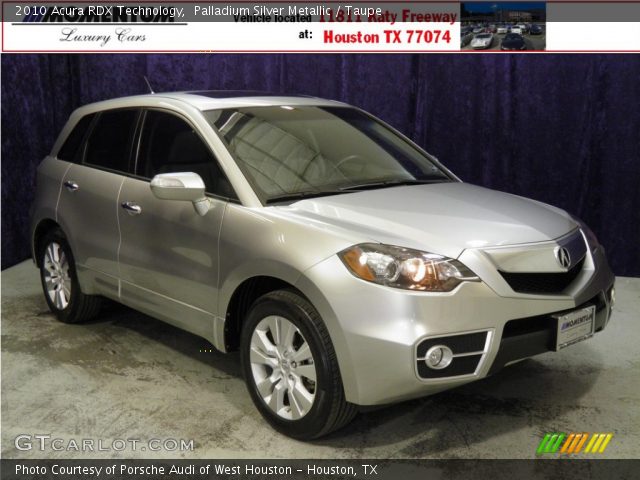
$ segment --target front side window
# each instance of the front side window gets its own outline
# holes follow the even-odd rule
[[[198,174],[205,184],[206,192],[227,198],[237,198],[225,174],[207,146],[191,125],[178,116],[164,112],[150,110],[146,114],[143,126],[137,165],[137,175],[149,179],[158,174],[166,173],[191,172]]]
[[[114,110],[101,113],[91,133],[86,146],[85,160],[86,164],[120,172],[130,172],[129,166],[131,154],[131,146],[139,113],[137,110]]]
[[[269,106],[205,111],[205,117],[223,140],[259,196],[266,203],[302,196],[337,194],[352,190],[381,187],[402,184],[451,181],[450,177],[425,155],[401,137],[368,115],[354,108],[307,106]]]

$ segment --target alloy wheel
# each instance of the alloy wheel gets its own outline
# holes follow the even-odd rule
[[[71,287],[72,283],[70,275],[69,264],[66,254],[60,244],[56,242],[50,242],[46,248],[43,260],[43,275],[47,294],[52,302],[58,310],[64,310],[68,305],[71,298]]]
[[[261,320],[253,331],[250,343],[250,362],[254,383],[265,404],[277,415],[288,420],[297,420],[305,416],[311,409],[315,400],[317,376],[314,359],[310,347],[299,329],[290,321],[280,316],[270,315]]]

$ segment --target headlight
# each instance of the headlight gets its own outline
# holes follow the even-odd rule
[[[400,247],[378,244],[361,244],[349,248],[337,254],[352,274],[361,279],[382,285],[410,290],[436,292],[448,292],[464,281],[479,281],[478,277],[470,270],[457,260],[434,254]]]

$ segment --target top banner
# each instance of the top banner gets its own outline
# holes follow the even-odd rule
[[[464,2],[434,1],[388,2],[374,0],[345,2],[202,2],[182,1],[143,3],[127,1],[101,2],[65,2],[35,1],[2,3],[2,52],[234,52],[238,53],[261,52],[500,52],[523,53],[558,52],[640,52],[640,2],[589,2],[567,1],[545,2]]]

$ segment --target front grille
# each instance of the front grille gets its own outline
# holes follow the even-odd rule
[[[576,278],[582,269],[585,260],[584,256],[575,266],[566,272],[554,273],[516,273],[499,271],[505,280],[514,291],[519,293],[540,294],[547,294],[560,293],[566,289]]]
[[[554,350],[556,345],[557,325],[557,318],[550,314],[511,320],[504,325],[499,351],[489,372],[490,376],[511,362]],[[603,330],[607,317],[607,312],[605,312],[606,303],[604,299],[604,293],[601,292],[586,302],[575,307],[575,310],[593,305],[596,307],[595,332]]]

